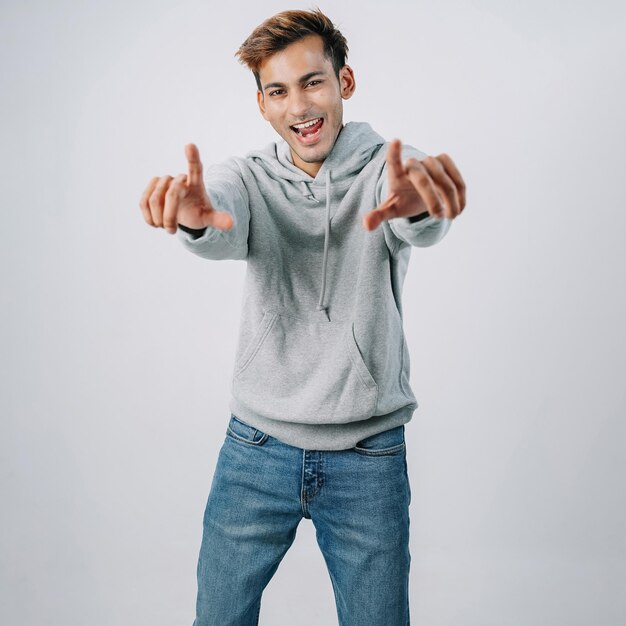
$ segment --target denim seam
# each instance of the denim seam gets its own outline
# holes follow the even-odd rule
[[[227,425],[227,434],[234,438],[238,441],[252,445],[258,446],[263,444],[268,439],[269,435],[265,433],[263,435],[258,441],[253,441],[245,438],[241,436],[236,433]]]
[[[384,449],[369,449],[363,448],[356,446],[353,449],[359,453],[372,456],[381,456],[390,455],[401,450],[406,446],[405,442],[392,447]]]

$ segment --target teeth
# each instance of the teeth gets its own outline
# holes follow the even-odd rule
[[[294,128],[301,129],[309,127],[314,125],[318,123],[321,119],[322,118],[316,118],[316,119],[302,124],[298,124],[293,126]]]

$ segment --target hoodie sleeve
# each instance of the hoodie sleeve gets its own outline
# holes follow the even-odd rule
[[[230,230],[221,230],[210,226],[203,230],[195,231],[188,229],[178,228],[177,233],[179,240],[186,249],[203,258],[215,260],[236,259],[245,259],[248,254],[248,240],[250,213],[249,198],[239,167],[234,159],[229,159],[223,163],[210,166],[205,172],[205,183],[208,195],[215,209],[228,212],[233,216],[234,224]]]
[[[396,254],[401,248],[410,245],[418,247],[426,247],[431,246],[439,242],[449,230],[452,221],[448,218],[437,218],[425,213],[418,216],[393,218],[382,223],[387,228],[390,235],[388,241],[392,255]],[[377,187],[377,206],[388,196],[388,186],[387,165],[385,161]],[[409,145],[403,145],[401,157],[403,161],[412,157],[420,160],[426,157],[426,154]],[[389,144],[385,144],[384,148],[386,153]]]

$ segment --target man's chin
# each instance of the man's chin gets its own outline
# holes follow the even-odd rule
[[[297,153],[302,162],[310,164],[315,163],[319,163],[325,160],[328,155],[324,153],[320,154],[314,153],[315,154],[309,153],[307,154]]]
[[[296,145],[291,145],[291,149],[304,163],[318,163],[325,160],[330,152],[329,150],[319,146],[313,146],[309,149],[303,149],[302,146]]]

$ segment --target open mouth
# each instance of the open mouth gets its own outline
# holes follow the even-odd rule
[[[315,142],[319,137],[324,121],[322,117],[318,118],[315,118],[301,124],[290,126],[300,141],[302,143],[307,144]]]

